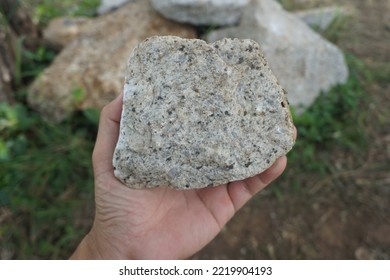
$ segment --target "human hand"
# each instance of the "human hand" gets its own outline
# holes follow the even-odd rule
[[[91,230],[81,243],[71,258],[76,259],[179,259],[188,258],[206,245],[220,232],[223,227],[246,202],[275,179],[284,171],[287,162],[286,157],[281,157],[266,171],[256,176],[244,180],[213,187],[181,191],[165,187],[138,190],[128,188],[115,177],[112,162],[113,153],[118,139],[122,105],[122,94],[103,109],[101,115],[98,134],[93,156],[93,162],[95,178],[95,194],[96,210],[94,223]]]

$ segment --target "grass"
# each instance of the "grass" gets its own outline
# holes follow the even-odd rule
[[[93,179],[91,163],[91,155],[97,130],[98,113],[92,109],[77,113],[70,118],[58,125],[48,123],[38,114],[30,109],[25,101],[26,91],[24,87],[46,67],[55,56],[54,52],[41,46],[35,53],[20,49],[20,83],[16,94],[18,102],[14,105],[0,104],[0,258],[29,259],[63,259],[68,257],[88,227],[91,221],[83,219],[92,213]],[[346,85],[334,87],[328,94],[322,94],[308,110],[300,116],[294,115],[294,119],[299,132],[299,137],[295,147],[289,156],[290,163],[289,168],[282,179],[282,184],[293,186],[296,191],[305,191],[296,173],[314,172],[326,174],[333,164],[326,155],[337,145],[354,152],[364,149],[367,144],[367,139],[360,123],[364,121],[365,112],[360,109],[367,96],[360,81],[384,80],[388,77],[382,73],[384,69],[379,69],[377,74],[372,74],[358,58],[347,54],[347,61],[351,75]],[[98,1],[65,1],[31,0],[35,7],[35,17],[42,24],[46,24],[49,19],[61,15],[92,15]],[[81,102],[85,93],[76,88],[73,94],[75,102]],[[283,195],[284,187],[271,188],[276,196]],[[330,34],[338,34],[334,30]]]
[[[42,25],[47,25],[50,20],[56,17],[63,16],[71,16],[69,17],[78,16],[94,16],[96,11],[96,7],[100,4],[100,0],[83,0],[79,1],[69,0],[26,0],[34,9],[34,20]]]
[[[76,225],[80,223],[74,214],[80,211],[85,204],[84,199],[90,203],[92,199],[93,179],[91,163],[91,153],[96,132],[96,124],[90,122],[84,115],[77,115],[63,123],[59,125],[48,124],[36,113],[28,110],[25,105],[19,104],[12,106],[1,104],[0,109],[0,130],[1,136],[0,149],[0,169],[2,175],[0,181],[0,209],[12,212],[5,224],[0,224],[0,247],[14,246],[6,250],[12,252],[11,256],[19,259],[42,258],[66,258],[69,254],[69,244],[74,244],[85,230]]]

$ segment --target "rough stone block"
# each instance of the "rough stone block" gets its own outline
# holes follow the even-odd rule
[[[269,68],[257,43],[251,40],[226,39],[210,44],[200,40],[191,40],[170,36],[149,38],[137,47],[130,56],[124,90],[123,107],[119,138],[113,158],[115,175],[130,188],[144,188],[165,185],[181,189],[214,186],[254,176],[270,167],[276,159],[288,152],[294,144],[294,129],[284,91]]]

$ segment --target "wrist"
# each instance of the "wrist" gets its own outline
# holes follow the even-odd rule
[[[124,259],[134,259],[132,255],[123,250],[127,250],[127,246],[114,246],[118,244],[112,244],[113,239],[102,238],[98,231],[95,231],[93,227],[92,229],[83,239],[75,251],[70,258],[72,260],[93,260]]]
[[[84,237],[80,243],[75,251],[70,258],[70,260],[96,260],[103,259],[103,257],[100,253],[98,249],[98,245],[96,242],[93,232],[91,231]]]

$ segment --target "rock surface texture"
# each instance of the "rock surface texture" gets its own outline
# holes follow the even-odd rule
[[[187,40],[171,36],[150,38],[139,45],[130,56],[124,90],[123,107],[119,138],[113,158],[115,175],[130,188],[144,188],[165,185],[181,189],[214,186],[254,176],[271,166],[276,159],[285,154],[292,148],[294,129],[284,92],[269,68],[257,43],[251,40],[226,39],[210,44],[200,40]]]
[[[250,0],[207,0],[203,1],[195,0],[150,0],[155,9],[167,18],[175,20],[179,22],[190,23],[196,25],[232,25],[238,22],[241,16],[242,8],[248,4]]]
[[[194,29],[165,19],[157,14],[150,5],[148,0],[128,4],[114,12],[83,23],[78,30],[80,36],[63,49],[51,65],[33,83],[29,90],[28,97],[29,103],[47,119],[53,121],[61,121],[74,111],[91,107],[101,108],[109,102],[123,90],[124,73],[126,68],[126,61],[135,46],[150,36],[159,35],[174,35],[186,38],[193,38],[197,35]],[[81,93],[75,98],[75,92]]]
[[[238,27],[220,29],[209,34],[207,40],[211,42],[226,38],[249,38],[259,42],[271,68],[283,87],[287,90],[290,103],[298,108],[298,113],[303,111],[306,107],[310,106],[321,91],[327,92],[334,85],[345,83],[348,77],[348,70],[342,53],[336,46],[325,40],[295,16],[283,10],[279,3],[272,0],[252,0],[251,4],[244,10],[242,21]]]

